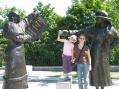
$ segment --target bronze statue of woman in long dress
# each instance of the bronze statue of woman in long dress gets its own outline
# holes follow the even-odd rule
[[[38,31],[40,29],[40,30],[44,30],[47,26],[46,25],[38,23],[39,13],[34,12],[24,19],[22,20],[20,20],[20,16],[18,12],[15,10],[11,10],[8,16],[9,20],[9,21],[5,23],[3,30],[3,34],[6,39],[7,39],[8,43],[8,44],[5,51],[5,74],[3,78],[4,78],[3,84],[3,88],[1,89],[26,89],[28,87],[27,80],[26,61],[25,63],[24,43],[24,42],[28,42],[35,41],[39,36],[41,31]],[[35,23],[35,25],[37,25],[39,24],[39,26],[36,26],[34,29],[29,26],[31,26]],[[26,28],[28,30],[36,30],[32,33],[29,31],[26,32]],[[43,25],[44,25],[44,29],[39,28],[36,27],[42,26]],[[32,34],[30,34],[26,33],[28,32]],[[37,30],[37,33],[36,31]]]
[[[92,71],[90,73],[90,82],[91,86],[95,86],[97,88],[95,89],[99,89],[100,86],[102,88],[100,89],[104,89],[104,86],[110,86],[112,83],[110,75],[110,70],[109,59],[109,55],[110,49],[112,49],[119,44],[119,34],[109,21],[108,19],[111,19],[108,17],[108,13],[103,10],[101,10],[97,11],[98,12],[92,14],[96,19],[96,24],[92,26],[85,28],[81,30],[69,30],[68,32],[64,31],[65,35],[67,33],[79,35],[80,33],[84,33],[87,37],[90,36],[92,37],[92,41],[90,50],[92,63],[91,62],[92,67]],[[114,38],[113,42],[112,39],[112,38]]]

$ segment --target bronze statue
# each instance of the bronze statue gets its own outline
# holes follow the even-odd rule
[[[31,13],[29,16],[22,20],[20,20],[20,16],[17,10],[11,10],[8,16],[9,20],[9,21],[6,22],[3,29],[3,34],[6,39],[7,39],[8,43],[8,44],[5,51],[5,73],[3,77],[4,81],[3,82],[3,88],[1,89],[26,89],[28,87],[27,80],[26,61],[25,63],[24,43],[25,42],[30,42],[34,41],[39,38],[40,33],[41,35],[41,30],[44,30],[47,26],[47,24],[45,23],[40,25],[40,23],[37,21],[40,17],[39,13],[35,11],[36,12]],[[31,24],[32,25],[34,24],[35,29],[31,28]],[[30,30],[34,31],[32,32],[34,33],[30,33],[29,29]],[[39,26],[37,26],[38,24],[39,24]],[[42,27],[44,29],[41,29]],[[33,23],[35,22],[36,24]],[[42,23],[42,21],[40,22]],[[41,28],[40,27],[41,25]]]
[[[114,48],[114,47],[118,45],[119,41],[119,34],[116,30],[112,25],[109,20],[110,18],[108,17],[108,13],[103,10],[100,10],[95,13],[91,15],[96,18],[96,24],[92,26],[85,28],[81,30],[70,30],[66,32],[66,30],[64,31],[65,35],[67,33],[79,35],[80,33],[84,33],[87,37],[90,36],[92,37],[92,41],[90,51],[91,49],[91,54],[92,64],[91,62],[92,67],[92,71],[90,73],[90,82],[91,86],[95,86],[97,88],[95,89],[99,89],[100,86],[102,88],[100,89],[104,89],[104,86],[110,86],[112,83],[110,75],[110,71],[109,58],[109,54],[110,50]],[[113,42],[112,39],[112,38],[114,38]]]

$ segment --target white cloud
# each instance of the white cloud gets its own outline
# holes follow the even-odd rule
[[[15,7],[20,8],[26,11],[27,14],[31,13],[33,10],[33,8],[37,6],[38,2],[42,2],[44,5],[51,4],[51,7],[55,7],[54,11],[59,14],[63,16],[64,14],[65,16],[65,13],[68,8],[68,6],[71,6],[72,2],[71,4],[71,0],[0,0],[0,7],[4,8],[6,4],[9,8],[10,7],[17,6]]]

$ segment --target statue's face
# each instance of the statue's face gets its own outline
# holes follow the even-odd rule
[[[9,21],[16,23],[18,22],[18,16],[15,14],[13,13],[9,15]]]
[[[96,17],[96,23],[101,23],[102,22],[102,18],[100,17]]]
[[[96,17],[96,23],[101,23],[105,22],[106,19],[101,17]]]

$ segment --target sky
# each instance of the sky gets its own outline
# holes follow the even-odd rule
[[[20,8],[24,10],[25,10],[27,15],[31,13],[33,11],[33,7],[34,8],[37,6],[38,2],[42,2],[44,6],[45,5],[49,4],[52,6],[50,7],[55,7],[54,11],[58,14],[62,16],[64,16],[68,8],[68,6],[71,6],[72,2],[71,1],[73,0],[0,0],[0,7],[2,7],[4,9],[6,5],[9,7],[17,6],[15,7]]]

